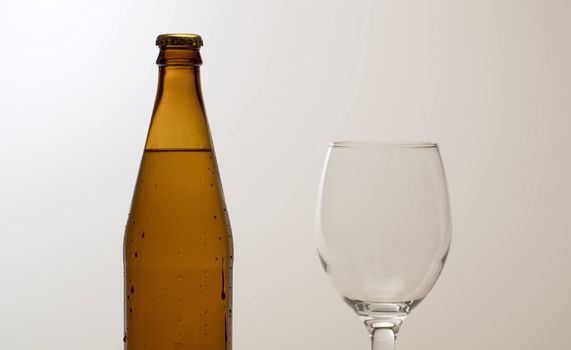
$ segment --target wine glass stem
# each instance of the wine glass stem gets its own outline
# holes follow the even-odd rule
[[[378,328],[373,330],[371,334],[372,350],[395,350],[395,342],[396,338],[393,329],[389,328]]]

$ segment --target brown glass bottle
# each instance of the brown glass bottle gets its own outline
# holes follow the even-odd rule
[[[159,80],[156,100],[128,220],[124,241],[125,291],[125,350],[160,350],[173,349],[218,350],[231,348],[232,239],[200,88],[199,67],[202,63],[199,51],[202,41],[198,35],[184,34],[159,35],[157,41],[160,51],[157,61],[159,68]]]

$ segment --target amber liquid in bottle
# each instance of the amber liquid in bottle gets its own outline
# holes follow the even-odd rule
[[[232,238],[200,90],[199,67],[201,60],[198,48],[201,43],[200,37],[193,35],[162,35],[156,40],[161,49],[157,62],[159,66],[159,83],[156,101],[127,225],[124,242],[125,288],[125,350],[161,350],[172,349],[219,350],[231,348],[231,300]]]

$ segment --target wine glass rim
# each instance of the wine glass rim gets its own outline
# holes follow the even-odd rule
[[[384,148],[407,149],[430,148],[437,148],[439,144],[431,142],[395,142],[373,141],[334,141],[329,144],[330,147],[335,148]]]

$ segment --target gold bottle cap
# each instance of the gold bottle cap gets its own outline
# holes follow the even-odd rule
[[[203,44],[202,38],[196,34],[162,34],[157,37],[156,42],[157,46],[161,47],[169,45],[180,46],[184,46],[192,48],[200,48]]]

